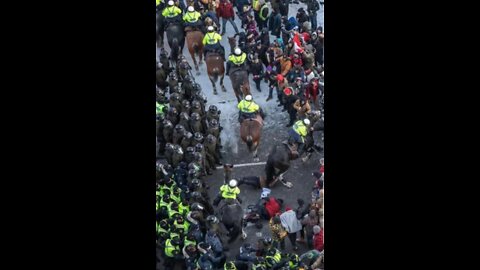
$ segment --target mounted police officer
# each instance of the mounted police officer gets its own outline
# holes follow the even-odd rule
[[[229,184],[225,184],[220,187],[220,191],[213,203],[214,206],[218,206],[221,200],[226,199],[232,199],[237,200],[241,203],[242,202],[240,198],[236,195],[240,194],[240,190],[238,187],[238,182],[236,179],[232,179],[227,183]]]
[[[204,45],[204,56],[206,56],[207,52],[210,51],[214,51],[219,52],[219,53],[223,58],[225,61],[225,52],[223,46],[219,43],[222,39],[221,35],[220,35],[216,32],[215,31],[213,26],[208,26],[206,35],[204,37],[203,41],[202,41]]]
[[[237,107],[239,110],[239,115],[238,119],[240,123],[245,119],[248,118],[255,118],[257,113],[259,113],[262,118],[262,120],[265,116],[261,108],[253,101],[253,97],[250,95],[246,95],[244,99],[240,101]]]
[[[174,1],[170,0],[169,2],[168,0],[168,5],[162,12],[162,16],[164,17],[165,25],[165,30],[168,26],[168,24],[181,21],[181,18],[182,10],[176,6],[175,7]]]
[[[232,65],[240,70],[246,70],[246,64],[245,59],[246,61],[247,55],[238,47],[234,49],[234,54],[231,54],[228,59],[226,70],[227,77],[228,75],[229,77],[230,70],[232,66]]]
[[[201,15],[197,10],[196,12],[193,6],[189,6],[186,13],[184,14],[183,19],[185,28],[186,30],[188,26],[189,28],[190,26],[191,30],[197,29],[200,29],[201,21],[199,20],[201,16]]]

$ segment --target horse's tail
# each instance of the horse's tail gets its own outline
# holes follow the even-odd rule
[[[195,54],[199,54],[199,47],[198,43],[194,43],[193,45],[193,49]]]
[[[246,138],[246,143],[250,151],[251,151],[251,149],[253,145],[253,137],[250,135],[249,134]]]
[[[213,77],[214,82],[216,82],[218,79],[220,72],[219,68],[217,67],[215,67],[212,69]]]
[[[172,41],[172,53],[171,51],[172,60],[176,62],[178,59],[179,48],[178,39],[176,38],[175,37]]]

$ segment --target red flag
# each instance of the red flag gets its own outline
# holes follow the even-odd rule
[[[293,38],[294,46],[295,51],[299,53],[302,53],[303,51],[303,47],[302,49],[301,44],[300,35],[297,33],[296,32]]]

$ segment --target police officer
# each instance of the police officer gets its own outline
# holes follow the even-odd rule
[[[240,194],[240,190],[238,187],[238,182],[236,179],[232,179],[227,183],[229,184],[225,184],[220,187],[220,191],[213,203],[214,206],[218,206],[221,200],[226,199],[235,199],[242,203],[241,199],[236,195]]]
[[[226,75],[229,76],[229,72],[232,65],[239,68],[239,69],[244,70],[246,69],[245,61],[247,57],[245,53],[241,51],[241,49],[237,47],[237,48],[234,49],[234,54],[231,54],[229,57],[227,62]]]
[[[204,48],[204,57],[208,51],[219,51],[225,61],[225,54],[224,49],[220,42],[222,39],[221,35],[214,31],[214,27],[212,26],[208,26],[206,35],[205,35],[203,40]]]
[[[165,262],[164,267],[165,265],[165,269],[173,269],[176,260],[182,259],[182,255],[180,245],[181,245],[181,241],[179,237],[177,236],[173,236],[165,241],[164,255]]]
[[[265,261],[266,260],[262,257],[256,257],[256,258],[252,265],[252,270],[266,270],[267,268]]]
[[[303,153],[303,149],[305,137],[306,136],[308,131],[308,126],[310,125],[310,121],[308,118],[304,118],[306,119],[296,121],[292,128],[293,129],[290,129],[288,133],[289,135],[289,139],[296,143],[297,143],[299,154]]]
[[[181,9],[174,5],[174,1],[170,0],[169,2],[168,0],[168,6],[162,11],[162,15],[165,19],[166,25],[168,25],[168,24],[176,21],[180,21],[181,17],[182,11]]]
[[[197,10],[196,12],[193,6],[189,6],[187,10],[187,11],[183,17],[185,28],[189,27],[193,30],[199,27],[200,19],[201,15]]]
[[[261,117],[264,118],[264,114],[261,108],[253,101],[253,97],[250,95],[246,95],[244,99],[240,101],[237,107],[240,110],[238,119],[240,123],[246,118],[255,118],[256,114],[260,113]]]
[[[284,262],[282,260],[281,252],[277,249],[273,247],[267,251],[267,254],[265,258],[265,265],[266,265],[268,269],[276,269],[279,267],[283,266]]]

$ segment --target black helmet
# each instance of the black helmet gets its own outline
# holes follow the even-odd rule
[[[180,114],[180,118],[185,120],[189,120],[190,117],[189,116],[187,112],[181,112]]]
[[[160,97],[159,95],[157,101],[160,103],[166,103],[166,97],[164,95],[160,95]]]
[[[170,108],[168,113],[171,115],[177,115],[178,113],[177,109],[174,107],[172,107]]]
[[[177,101],[180,100],[180,95],[176,92],[175,92],[170,95],[170,99],[173,100]]]
[[[170,199],[170,195],[165,193],[164,193],[162,197],[162,200],[165,201],[169,201]]]
[[[171,243],[176,246],[180,245],[181,243],[181,241],[179,237],[178,236],[174,236],[171,240]]]
[[[201,87],[199,83],[194,83],[193,86],[193,90],[196,91],[201,91]]]
[[[166,119],[163,121],[163,124],[164,128],[169,128],[173,127],[173,125],[170,120]]]
[[[195,146],[195,150],[198,152],[201,152],[204,148],[203,144],[199,143],[198,142]]]
[[[187,153],[194,153],[195,151],[194,147],[187,147],[186,150]]]
[[[173,201],[170,205],[170,208],[176,210],[178,210],[178,206],[179,207],[177,202]]]
[[[197,245],[199,249],[200,248],[206,250],[207,250],[211,249],[211,245],[207,243],[203,242],[202,242]]]
[[[183,170],[187,169],[187,165],[188,166],[186,162],[182,161],[178,164],[178,167],[181,169],[185,169]]]
[[[272,238],[270,237],[265,237],[263,240],[263,244],[268,245],[270,246],[273,242]]]
[[[198,113],[194,112],[191,114],[191,118],[197,121],[200,120],[200,115]]]
[[[192,182],[191,182],[193,186],[197,186],[197,187],[201,185],[201,183],[199,179],[197,178],[192,179]]]
[[[186,132],[184,135],[184,138],[189,139],[191,139],[193,136],[194,135],[190,132]]]
[[[189,168],[188,175],[189,173],[189,176],[193,177],[197,177],[198,175],[197,171],[193,168],[190,168]],[[188,166],[190,167],[190,165]]]
[[[198,152],[195,152],[194,154],[194,158],[196,161],[200,161],[202,158],[202,154]]]
[[[203,140],[203,135],[199,132],[195,132],[194,137],[194,138],[196,141],[201,143]]]
[[[185,127],[183,125],[179,124],[178,123],[175,127],[176,130],[178,131],[185,130]]]
[[[193,203],[191,206],[191,210],[194,211],[202,211],[204,210],[204,206],[201,204],[197,202]]]
[[[218,125],[218,120],[216,119],[212,119],[210,122],[210,126],[213,127],[219,126]]]
[[[271,248],[267,251],[267,255],[270,256],[274,256],[276,253],[276,249],[275,248]]]
[[[199,109],[201,108],[200,102],[196,100],[195,99],[192,103],[192,108]]]
[[[162,219],[164,220],[161,220],[159,224],[161,228],[165,229],[167,230],[169,226],[168,225],[168,221],[166,219]]]
[[[264,257],[256,257],[254,261],[255,264],[261,264],[265,263],[265,261]]]
[[[217,106],[213,105],[210,105],[209,107],[209,111],[212,113],[216,113],[218,110]]]
[[[189,105],[188,106],[191,104],[190,103],[188,99],[187,101],[186,99],[182,101],[182,105],[185,106]]]
[[[178,223],[184,223],[184,221],[183,216],[180,215],[176,217],[177,224]]]
[[[175,152],[179,154],[183,154],[183,150],[180,145],[174,145],[174,148]]]
[[[293,253],[291,253],[289,257],[290,261],[295,264],[297,264],[299,262],[299,258],[297,254]]]
[[[206,136],[208,137],[206,138],[208,143],[213,143],[216,139],[216,137],[214,135],[210,134]]]
[[[214,215],[210,215],[205,219],[208,221],[214,224],[219,223],[219,219],[215,216]]]
[[[197,199],[202,198],[202,196],[200,192],[194,191],[196,192],[192,192],[191,196],[192,198],[196,198]]]
[[[236,268],[235,264],[233,263],[235,262],[229,261],[231,262],[226,262],[224,266],[224,269],[227,270],[235,270]]]

